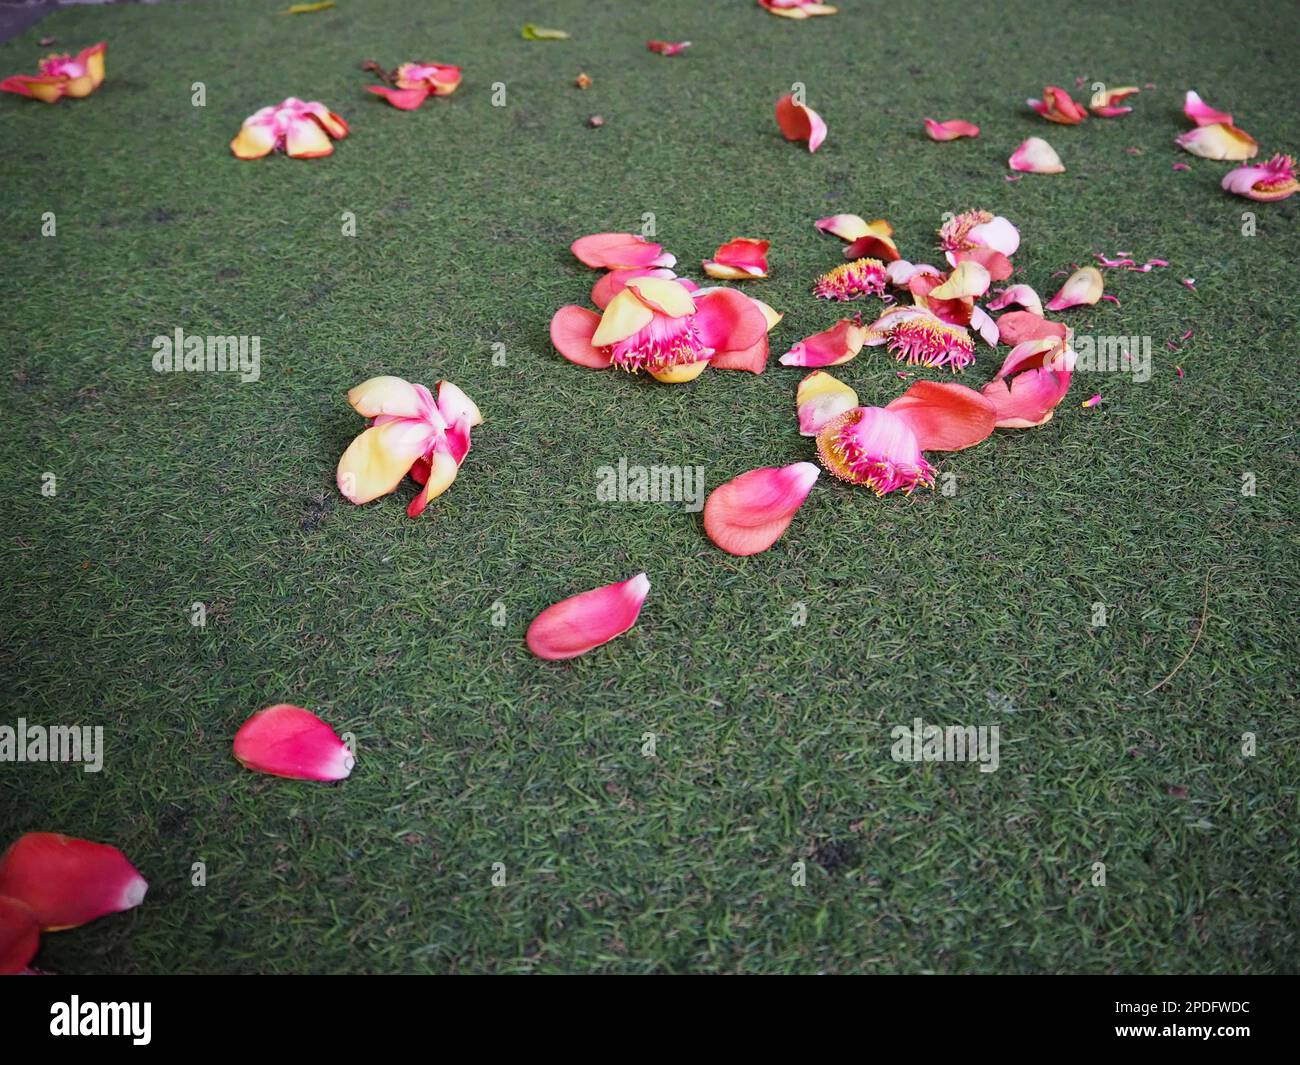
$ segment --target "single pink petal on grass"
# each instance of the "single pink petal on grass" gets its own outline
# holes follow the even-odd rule
[[[646,45],[648,50],[666,56],[671,56],[679,54],[692,44],[690,41],[677,42],[668,42],[660,40],[649,40]]]
[[[1184,163],[1174,163],[1174,170],[1191,170],[1191,167]]]
[[[1009,159],[1009,165],[1012,170],[1029,173],[1052,174],[1064,172],[1065,168],[1058,154],[1046,141],[1036,137],[1029,137],[1013,153]]]
[[[1219,111],[1211,107],[1202,100],[1197,92],[1190,90],[1186,93],[1183,111],[1186,117],[1198,127],[1219,124],[1232,125],[1234,119],[1231,114]]]
[[[1129,106],[1122,106],[1122,101],[1140,92],[1139,88],[1132,86],[1111,89],[1101,88],[1091,97],[1089,108],[1093,114],[1102,117],[1116,117],[1133,112],[1133,108]]]
[[[21,836],[0,859],[0,895],[19,900],[33,911],[43,931],[51,932],[81,926],[102,916],[130,909],[143,902],[148,884],[121,851],[112,846],[49,832],[32,832]]]
[[[751,470],[712,490],[706,502],[703,517],[706,534],[720,549],[737,556],[748,556],[764,551],[780,538],[807,497],[820,472],[814,463],[802,462],[783,467],[769,467]]]
[[[355,763],[352,754],[330,726],[308,710],[289,704],[277,704],[256,712],[241,726],[234,738],[234,757],[248,769],[286,778],[315,781],[337,781],[348,777]]]
[[[1201,125],[1175,138],[1175,143],[1188,152],[1199,157],[1222,161],[1241,161],[1252,158],[1259,152],[1258,142],[1246,132],[1230,124]]]
[[[1102,396],[1099,394],[1095,394],[1082,402],[1081,406],[1084,408],[1090,408],[1099,405],[1102,401]]]
[[[768,276],[767,252],[771,241],[748,238],[736,238],[720,246],[711,260],[704,261],[702,265],[705,273],[712,278],[726,280],[762,279]]]
[[[548,660],[562,660],[576,657],[628,631],[636,622],[651,584],[644,572],[628,580],[604,586],[569,597],[547,608],[534,619],[526,633],[526,645],[535,656]]]
[[[8,897],[0,897],[0,975],[20,974],[27,967],[39,948],[40,924],[33,910],[22,901]]]
[[[1091,305],[1097,303],[1102,297],[1104,286],[1104,277],[1096,267],[1088,266],[1079,269],[1070,275],[1060,290],[1047,304],[1047,309],[1057,311],[1080,305]]]
[[[598,348],[592,344],[592,339],[601,321],[601,316],[593,311],[573,304],[559,309],[553,317],[550,326],[550,336],[555,349],[569,361],[588,368],[605,369],[611,365],[609,350]]]
[[[779,99],[776,105],[776,119],[783,135],[789,141],[807,140],[810,153],[815,152],[824,140],[827,132],[826,124],[818,114],[806,105],[795,102],[793,95],[787,94]]]
[[[933,141],[944,142],[966,137],[978,137],[980,131],[978,126],[963,120],[951,120],[940,122],[926,117],[924,121],[926,133]]]
[[[976,390],[958,383],[919,380],[884,408],[904,421],[912,431],[921,450],[957,451],[973,446],[990,436],[995,428],[996,414],[993,404]]]
[[[997,320],[1001,342],[1014,346],[1027,340],[1053,337],[1064,339],[1070,331],[1064,323],[1048,320],[1029,311],[1014,311],[1000,316]]]
[[[778,361],[785,366],[821,367],[839,365],[851,360],[861,351],[865,338],[865,333],[859,322],[848,318],[840,320],[831,328],[798,341]]]
[[[408,111],[418,109],[430,95],[429,91],[424,88],[398,89],[382,86],[370,85],[365,87],[368,92],[380,96],[395,108]]]
[[[661,245],[647,241],[637,235],[628,233],[599,233],[578,238],[571,245],[571,250],[576,257],[587,266],[600,269],[638,269],[675,266],[676,258],[663,250]]]
[[[1196,282],[1194,278],[1184,278],[1181,283],[1191,291],[1195,291]]]
[[[814,437],[831,420],[858,405],[858,397],[853,389],[823,370],[814,370],[801,380],[797,390],[796,403],[800,434],[809,437]]]
[[[1266,202],[1285,199],[1300,189],[1300,185],[1297,181],[1294,159],[1288,155],[1276,154],[1268,162],[1254,166],[1242,166],[1229,171],[1221,181],[1221,187],[1230,193],[1257,201]]]
[[[989,310],[1001,310],[1013,305],[1017,305],[1034,314],[1042,317],[1043,309],[1040,297],[1029,284],[1016,284],[1008,287],[994,300],[986,304]]]

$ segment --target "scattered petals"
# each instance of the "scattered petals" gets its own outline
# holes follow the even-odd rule
[[[277,704],[254,713],[235,734],[233,747],[235,758],[249,770],[292,779],[315,781],[337,781],[348,777],[355,763],[351,752],[330,726],[308,710],[289,704]]]
[[[615,638],[630,629],[636,622],[651,585],[644,572],[630,579],[583,592],[563,600],[542,611],[531,624],[526,635],[526,645],[535,656],[548,660],[563,660],[576,657]]]
[[[784,467],[769,467],[749,471],[713,490],[706,501],[703,518],[706,533],[717,546],[733,555],[747,556],[766,550],[780,538],[807,497],[820,473],[814,463],[800,462]]]
[[[77,927],[108,914],[131,909],[143,901],[148,885],[122,852],[113,846],[48,832],[31,832],[20,837],[0,859],[0,895],[21,901],[35,914],[42,930],[48,932]]]

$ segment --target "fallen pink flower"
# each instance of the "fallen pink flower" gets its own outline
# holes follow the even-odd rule
[[[238,135],[231,141],[230,149],[237,158],[249,160],[263,157],[278,149],[293,158],[316,158],[330,155],[335,150],[332,141],[344,139],[350,131],[346,121],[319,102],[306,102],[291,96],[280,104],[262,108],[245,120]]]
[[[445,64],[408,62],[399,66],[395,72],[394,86],[366,86],[367,91],[380,96],[396,108],[404,110],[415,110],[430,96],[445,96],[454,93],[462,80],[461,67]]]
[[[637,620],[650,587],[647,575],[643,572],[627,580],[586,591],[565,599],[543,610],[532,622],[526,634],[526,645],[535,656],[548,660],[564,660],[579,656],[613,639],[629,630]]]
[[[800,434],[809,437],[814,436],[835,417],[858,405],[858,397],[853,389],[823,370],[814,370],[801,380],[797,389],[796,404]]]
[[[1060,290],[1047,304],[1047,309],[1057,311],[1080,305],[1091,305],[1097,303],[1103,294],[1104,278],[1096,267],[1088,266],[1076,270],[1067,280]]]
[[[767,254],[771,241],[748,238],[736,238],[720,246],[711,260],[705,260],[702,265],[705,273],[712,278],[725,280],[763,279],[768,276]]]
[[[130,909],[142,903],[149,885],[121,851],[112,846],[49,832],[30,832],[20,837],[0,859],[0,896],[19,900],[34,913],[43,931],[50,932],[78,927],[105,915]]]
[[[807,497],[820,472],[814,463],[801,462],[783,467],[767,467],[749,471],[711,491],[704,508],[703,521],[706,534],[721,549],[733,555],[746,556],[764,551],[780,538]]]
[[[793,95],[787,93],[776,102],[776,118],[782,134],[789,141],[807,140],[810,153],[815,152],[823,142],[827,133],[826,124],[816,112],[802,103],[796,102]]]
[[[980,130],[978,126],[960,119],[940,122],[926,117],[924,124],[927,135],[933,140],[939,142],[944,142],[966,137],[978,137]]]
[[[846,318],[840,320],[831,328],[798,341],[778,360],[784,366],[821,367],[838,365],[848,362],[858,354],[865,340],[865,331],[859,321]]]
[[[233,752],[236,759],[249,770],[292,779],[315,781],[338,781],[348,777],[356,761],[347,746],[324,721],[306,709],[288,704],[276,704],[255,712],[240,728],[234,737]]]
[[[1300,183],[1297,182],[1294,159],[1288,155],[1277,154],[1265,163],[1255,166],[1242,166],[1229,171],[1221,181],[1221,187],[1230,193],[1257,201],[1269,202],[1288,198],[1300,189]]]
[[[74,57],[68,54],[51,54],[40,61],[38,75],[13,75],[0,82],[0,90],[54,104],[64,97],[81,98],[89,96],[99,88],[105,77],[106,42],[100,42],[83,50]]]
[[[1043,91],[1043,99],[1030,99],[1025,102],[1040,115],[1050,121],[1061,124],[1080,124],[1087,116],[1087,111],[1081,106],[1074,102],[1066,90],[1056,86],[1047,86]]]
[[[1036,137],[1029,137],[1010,156],[1008,163],[1012,170],[1028,173],[1053,174],[1065,172],[1064,166],[1055,150],[1046,141]]]
[[[646,44],[647,50],[666,56],[671,56],[679,54],[691,45],[691,41],[675,42],[668,42],[660,40],[649,40]]]

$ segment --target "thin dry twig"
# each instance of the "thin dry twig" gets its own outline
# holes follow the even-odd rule
[[[1160,688],[1175,676],[1191,657],[1206,627],[1208,615],[1208,600],[1210,581],[1210,573],[1207,568],[1203,598],[1203,607],[1198,630],[1187,652],[1168,675],[1144,694],[1151,694]]]

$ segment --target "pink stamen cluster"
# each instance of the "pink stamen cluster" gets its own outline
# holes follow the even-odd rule
[[[936,470],[920,454],[916,465],[893,461],[862,446],[857,429],[865,411],[859,408],[847,412],[818,435],[817,444],[824,465],[838,479],[869,487],[879,496],[901,489],[908,495],[919,485],[933,488]]]
[[[635,333],[611,346],[611,361],[614,366],[633,373],[643,370],[654,373],[709,358],[714,352],[704,345],[690,316],[673,318],[657,313],[650,323]]]
[[[883,296],[888,279],[884,265],[879,259],[861,258],[837,267],[823,275],[816,282],[813,291],[816,298],[849,301],[864,295]]]
[[[959,372],[975,361],[974,340],[967,332],[938,321],[924,318],[915,318],[901,321],[891,329],[887,347],[898,359],[912,365],[935,367],[949,366],[954,372]]]
[[[973,249],[976,245],[968,239],[969,231],[977,226],[991,222],[995,216],[990,212],[982,210],[972,210],[957,215],[945,222],[938,232],[941,249],[947,252],[959,252]]]

